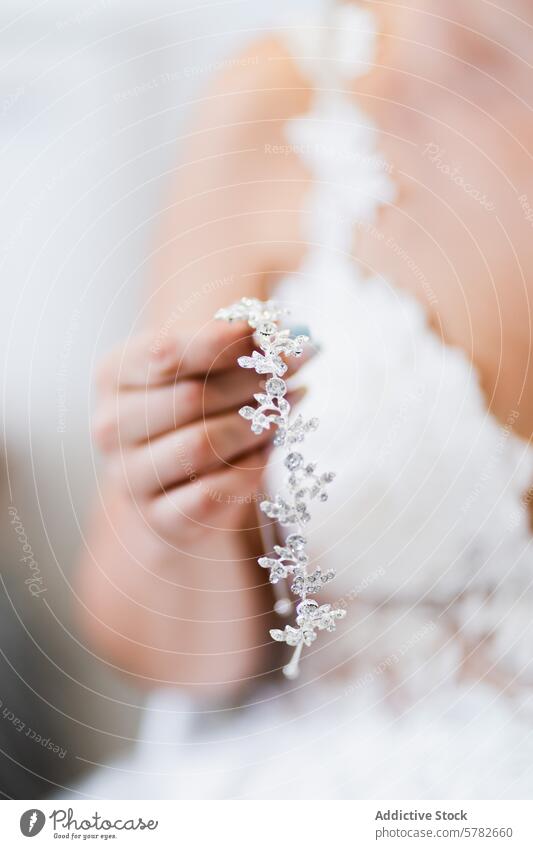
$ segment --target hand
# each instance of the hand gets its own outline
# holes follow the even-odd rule
[[[267,636],[273,603],[267,579],[256,563],[262,551],[254,502],[272,433],[256,437],[237,411],[260,389],[260,376],[235,364],[238,356],[251,353],[253,345],[248,327],[211,322],[203,331],[186,339],[181,334],[159,346],[148,336],[138,337],[105,358],[98,373],[98,401],[94,427],[95,439],[107,458],[107,473],[80,572],[81,619],[96,650],[145,685],[164,682],[208,691],[234,688],[261,669],[268,669],[270,641]]]
[[[135,501],[152,530],[164,539],[185,549],[188,540],[205,534],[206,525],[226,529],[239,527],[259,484],[272,438],[268,430],[259,436],[251,432],[249,425],[236,411],[251,401],[260,388],[260,377],[253,371],[239,368],[237,357],[251,352],[253,344],[248,326],[242,323],[229,325],[212,321],[201,331],[188,337],[180,335],[160,344],[148,335],[138,336],[105,358],[98,375],[99,399],[95,417],[94,434],[98,446],[108,457],[108,469],[114,484]],[[305,358],[291,361],[293,372]],[[298,400],[298,393],[293,393],[292,401]]]

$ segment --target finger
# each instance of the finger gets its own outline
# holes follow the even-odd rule
[[[247,354],[252,350],[251,329],[243,322],[228,324],[212,320],[192,336],[182,333],[160,339],[147,333],[136,336],[106,358],[98,373],[98,385],[103,392],[118,388],[136,388],[162,384],[196,375],[204,375],[213,371],[223,370],[233,365],[238,357]]]
[[[223,529],[232,529],[241,525],[243,512],[250,510],[250,505],[264,499],[262,480],[270,451],[266,448],[243,457],[233,466],[205,475],[193,484],[189,483],[166,491],[151,500],[149,508],[149,520],[155,531],[166,538],[172,537],[176,542],[183,541],[183,534],[187,527],[202,531],[205,527]]]
[[[93,436],[101,451],[111,451],[120,446],[134,445],[180,428],[195,421],[221,413],[236,409],[247,403],[251,403],[255,393],[261,391],[261,385],[256,374],[250,371],[238,372],[237,367],[209,376],[205,381],[188,379],[164,386],[153,387],[148,390],[133,390],[119,393],[114,397],[104,399],[94,415]]]
[[[135,388],[165,384],[193,376],[201,376],[229,368],[235,364],[240,356],[247,355],[256,347],[251,336],[252,331],[243,321],[230,324],[215,321],[211,321],[191,337],[183,334],[161,340],[148,334],[142,334],[131,339],[123,346],[110,354],[104,361],[98,375],[98,384],[102,392],[111,391],[117,388]],[[310,341],[306,344],[303,356],[287,358],[287,377],[294,373],[317,352],[317,348]]]
[[[131,493],[140,497],[153,495],[161,490],[187,481],[196,482],[199,476],[232,461],[238,457],[254,450],[272,439],[272,433],[267,430],[260,435],[252,434],[248,422],[233,412],[209,418],[185,427],[176,432],[164,435],[132,449],[119,456],[113,465],[116,472],[126,477],[126,483]]]
[[[100,450],[107,452],[115,450],[120,446],[134,445],[177,429],[189,423],[252,403],[254,394],[265,391],[266,379],[251,370],[233,368],[213,373],[204,380],[187,379],[162,386],[120,392],[114,396],[104,398],[95,414],[93,429],[93,437]],[[303,364],[304,356],[298,359],[298,367]]]

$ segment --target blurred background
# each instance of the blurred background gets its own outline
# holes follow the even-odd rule
[[[2,367],[0,498],[1,595],[0,630],[0,791],[4,797],[32,798],[62,792],[80,771],[130,745],[141,717],[142,697],[79,643],[69,615],[72,576],[87,511],[97,483],[97,461],[90,443],[91,373],[100,355],[128,333],[137,313],[141,291],[150,274],[150,250],[159,209],[164,206],[169,174],[178,161],[180,139],[189,113],[208,79],[234,50],[279,16],[285,5],[279,1],[233,0],[207,3],[202,0],[127,0],[3,0],[0,8],[0,258],[3,303],[0,312],[0,360]],[[311,9],[314,0],[298,0],[290,8]]]

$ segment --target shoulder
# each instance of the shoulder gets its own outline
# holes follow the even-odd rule
[[[190,221],[206,222],[216,210],[230,240],[235,232],[274,251],[292,249],[289,245],[299,226],[299,211],[308,181],[307,169],[288,144],[285,132],[287,121],[308,109],[311,92],[281,39],[272,36],[256,42],[222,62],[212,80],[193,105],[191,120],[182,137],[180,163],[175,174],[174,197],[199,199],[187,205],[187,216]]]
[[[198,154],[230,157],[224,164],[224,170],[240,168],[255,162],[265,169],[273,168],[273,161],[264,157],[266,144],[283,138],[284,124],[294,116],[307,110],[310,98],[310,90],[306,81],[301,75],[282,39],[273,35],[250,44],[247,48],[223,60],[211,81],[194,104],[190,128],[184,139],[184,149]],[[215,161],[214,168],[221,167],[221,163]]]
[[[282,37],[273,34],[249,44],[244,50],[226,58],[221,64],[220,70],[206,93],[207,99],[225,103],[233,113],[240,113],[246,116],[247,120],[269,120],[273,117],[286,120],[295,114],[306,109],[310,95],[309,84],[301,73]]]
[[[251,44],[244,50],[219,63],[211,81],[192,104],[189,122],[181,129],[177,161],[170,178],[165,205],[159,218],[157,231],[158,247],[154,257],[154,274],[157,296],[153,312],[157,319],[168,310],[177,297],[193,297],[206,280],[233,279],[241,294],[254,293],[256,286],[274,278],[280,269],[284,271],[297,267],[304,250],[300,236],[301,210],[310,177],[299,157],[290,150],[285,131],[287,121],[308,109],[310,91],[281,40],[273,36]]]

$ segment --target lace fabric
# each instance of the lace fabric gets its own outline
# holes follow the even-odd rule
[[[533,544],[524,495],[533,480],[533,449],[513,433],[515,414],[502,426],[487,410],[475,368],[462,351],[444,345],[431,331],[420,303],[381,277],[364,275],[350,254],[355,228],[374,228],[381,205],[395,201],[395,189],[388,165],[379,154],[377,129],[348,93],[348,81],[367,71],[374,53],[376,33],[372,15],[352,4],[327,8],[303,29],[288,24],[283,30],[292,56],[316,88],[311,110],[288,123],[286,136],[311,170],[313,180],[305,213],[308,253],[300,272],[281,281],[276,295],[300,317],[319,330],[323,353],[307,366],[308,395],[302,405],[302,415],[320,415],[322,429],[312,438],[321,462],[340,471],[330,500],[311,530],[311,546],[316,562],[337,570],[336,592],[363,605],[365,625],[353,622],[355,611],[342,625],[343,636],[334,640],[338,659],[357,656],[359,665],[375,668],[417,633],[421,620],[433,622],[431,637],[418,641],[401,664],[409,678],[416,666],[425,666],[425,683],[442,675],[441,664],[424,662],[444,651],[459,674],[460,664],[455,633],[467,653],[484,641],[488,667],[504,665],[509,679],[521,674],[526,680],[533,635],[529,612],[532,604]],[[326,662],[335,663],[334,651]]]

